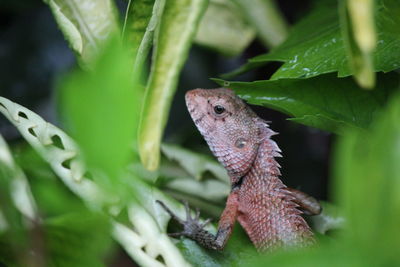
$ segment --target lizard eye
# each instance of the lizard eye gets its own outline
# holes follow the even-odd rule
[[[225,109],[224,107],[220,105],[216,105],[215,107],[214,105],[214,112],[219,115],[223,113],[224,111],[225,113]]]

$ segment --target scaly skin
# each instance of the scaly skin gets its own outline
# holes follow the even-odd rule
[[[287,188],[280,179],[279,165],[273,157],[280,157],[280,150],[277,145],[270,137],[276,133],[269,129],[268,124],[257,116],[248,106],[229,89],[222,88],[210,90],[198,89],[189,91],[186,95],[186,101],[189,112],[198,129],[206,140],[211,150],[218,160],[226,169],[231,179],[232,189],[219,222],[217,234],[214,235],[203,229],[206,223],[201,224],[198,220],[198,215],[194,218],[190,217],[188,204],[186,221],[179,219],[163,203],[159,202],[168,213],[184,227],[183,232],[174,234],[174,236],[185,236],[194,240],[205,247],[218,250],[223,249],[232,231],[234,223],[237,219],[259,251],[272,250],[279,248],[302,247],[314,243],[313,235],[305,220],[301,216],[299,207],[309,214],[318,214],[321,210],[317,201],[313,198],[298,190]]]

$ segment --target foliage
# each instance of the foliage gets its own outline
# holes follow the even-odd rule
[[[310,126],[337,133],[341,133],[343,128],[354,127],[363,129],[367,129],[369,125],[379,111],[381,107],[385,105],[392,92],[397,90],[400,82],[399,77],[397,73],[384,74],[379,76],[375,90],[370,91],[360,90],[356,83],[350,78],[337,79],[334,74],[328,74],[308,79],[290,79],[268,80],[249,82],[228,82],[220,80],[215,80],[221,85],[234,89],[238,95],[252,104],[261,105],[275,109],[285,113],[292,117],[291,120],[297,122]]]
[[[284,43],[270,52],[250,59],[248,63],[225,77],[230,77],[237,74],[260,66],[272,61],[277,61],[285,63],[271,76],[272,80],[287,78],[308,78],[327,73],[336,72],[339,77],[351,76],[354,72],[349,63],[353,58],[351,52],[346,49],[343,39],[337,4],[337,1],[325,1],[317,6],[304,18],[293,27],[289,36]],[[398,69],[399,56],[398,52],[400,44],[399,34],[399,13],[397,1],[393,0],[376,0],[376,26],[377,38],[376,49],[373,54],[374,65],[373,69],[377,72],[381,71],[386,72]]]
[[[58,24],[63,32],[71,47],[77,54],[83,64],[89,64],[100,50],[102,45],[110,33],[114,33],[118,31],[117,15],[115,9],[114,3],[110,0],[103,0],[97,1],[87,0],[83,1],[69,0],[65,1],[53,0],[45,0],[51,9]]]
[[[399,233],[397,227],[400,219],[399,182],[399,168],[397,163],[400,152],[399,148],[400,132],[398,117],[400,113],[400,96],[398,93],[371,126],[369,132],[363,131],[351,130],[339,141],[335,155],[335,162],[337,166],[335,174],[335,197],[345,214],[346,220],[346,226],[341,234],[335,238],[335,242],[324,240],[318,247],[308,251],[281,253],[269,257],[263,256],[249,261],[248,266],[298,266],[341,266],[345,265],[354,266],[394,266],[399,264],[398,249],[399,245]]]
[[[201,17],[205,10],[206,4],[205,0],[179,0],[175,1],[166,1],[161,20],[156,31],[155,40],[152,69],[150,74],[143,105],[142,116],[139,127],[139,148],[142,161],[145,167],[150,170],[155,170],[159,164],[159,153],[162,134],[164,128],[167,120],[167,113],[165,111],[169,110],[173,95],[176,89],[177,78],[185,60]]]
[[[265,1],[185,0],[130,0],[127,6],[124,22],[120,24],[115,2],[110,0],[61,1],[45,0],[66,40],[78,58],[81,67],[58,79],[58,99],[62,130],[49,123],[32,111],[0,96],[0,112],[14,125],[27,142],[9,147],[0,135],[0,263],[15,266],[104,266],[115,249],[122,248],[140,266],[274,266],[333,266],[398,265],[400,210],[400,171],[397,163],[400,159],[400,102],[398,69],[400,62],[400,10],[395,0],[365,0],[315,1],[309,12],[287,32],[287,24],[272,0]],[[325,203],[323,213],[311,220],[320,244],[314,248],[292,251],[282,251],[266,255],[258,255],[242,229],[237,226],[224,252],[207,251],[188,239],[174,240],[166,236],[169,217],[154,201],[162,200],[180,216],[184,216],[184,207],[172,197],[188,200],[211,216],[218,218],[230,189],[227,174],[214,159],[178,145],[162,144],[162,137],[182,69],[193,42],[211,48],[225,55],[238,55],[257,35],[263,44],[272,50],[249,60],[245,65],[223,77],[228,80],[238,74],[258,68],[273,61],[283,62],[270,79],[246,82],[213,79],[220,85],[231,88],[250,104],[268,107],[289,115],[291,121],[338,134],[331,168],[333,173],[332,184],[329,189],[335,203]],[[208,227],[215,232],[215,224]],[[212,16],[221,11],[221,17]]]

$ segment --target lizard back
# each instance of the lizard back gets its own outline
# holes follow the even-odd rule
[[[239,190],[239,210],[238,221],[244,228],[252,241],[260,251],[282,248],[303,247],[314,243],[313,235],[308,225],[301,215],[301,211],[297,209],[297,206],[291,193],[282,182],[279,178],[279,165],[274,158],[280,151],[275,142],[267,137],[260,145],[256,159],[253,166],[245,177]]]

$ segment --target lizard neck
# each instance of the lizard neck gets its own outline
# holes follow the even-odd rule
[[[263,140],[259,147],[258,152],[251,169],[248,173],[244,178],[242,183],[260,183],[260,187],[262,183],[262,185],[267,192],[275,192],[279,191],[286,195],[286,185],[284,185],[280,178],[281,173],[280,170],[280,166],[274,157],[281,157],[280,150],[275,141],[272,140],[268,137]],[[292,198],[289,192],[287,192],[288,195],[285,199],[290,202]]]
[[[238,189],[247,178],[247,177],[253,175],[250,173],[257,174],[256,177],[263,177],[264,180],[273,179],[279,179],[280,174],[280,167],[279,163],[275,159],[275,157],[281,157],[281,151],[275,141],[271,140],[271,136],[278,134],[271,130],[266,122],[258,118],[254,121],[257,123],[259,131],[258,132],[258,137],[260,140],[256,149],[254,149],[255,154],[254,155],[247,171],[244,175],[239,173],[235,173],[228,171],[228,173],[231,179],[232,189]]]

